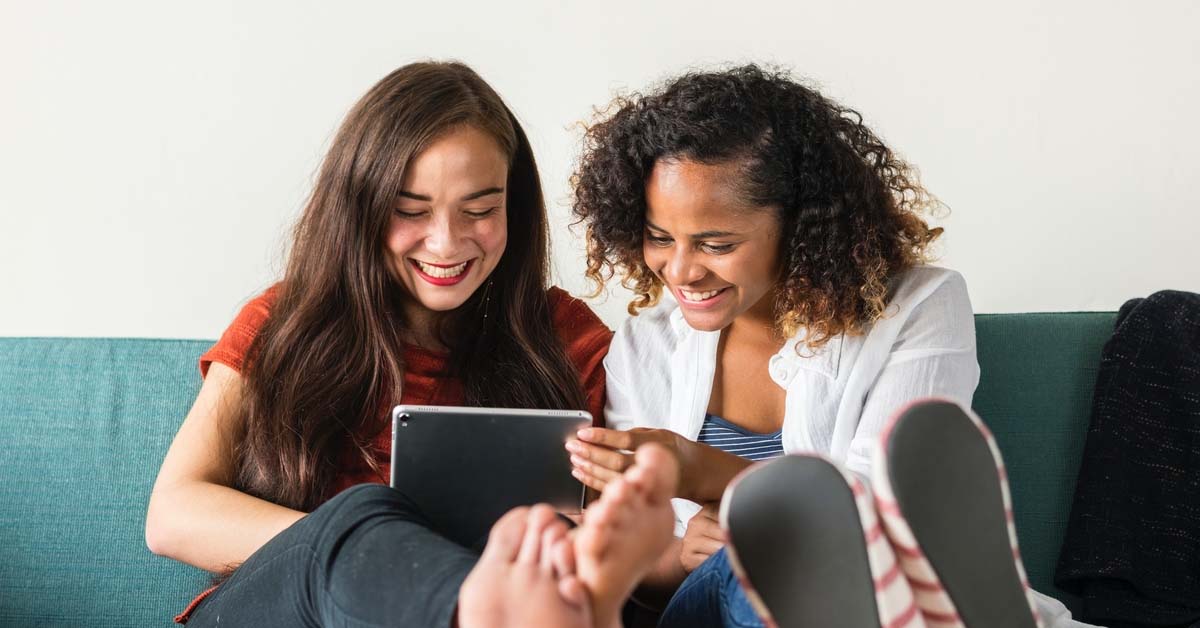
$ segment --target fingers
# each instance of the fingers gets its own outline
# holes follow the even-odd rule
[[[611,482],[620,477],[621,477],[623,470],[615,470],[582,458],[577,455],[572,454],[570,458],[573,467],[582,471],[606,483]]]
[[[570,474],[586,486],[602,493],[609,481],[598,477],[581,468],[577,467],[572,469]]]
[[[636,448],[634,432],[592,427],[582,429],[577,432],[578,438],[584,442],[619,450],[632,450]]]
[[[719,513],[720,503],[710,502],[704,504],[701,510],[697,513],[696,517],[702,517],[710,521],[719,525]]]
[[[569,440],[565,446],[573,456],[619,473],[625,471],[632,463],[632,457],[609,448],[586,443],[576,440]]]

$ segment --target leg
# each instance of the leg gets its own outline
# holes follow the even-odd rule
[[[630,593],[669,542],[674,521],[669,501],[678,481],[678,465],[668,452],[654,445],[638,450],[635,465],[606,489],[600,499],[587,510],[583,524],[567,535],[567,524],[556,519],[549,507],[541,506],[509,512],[493,529],[479,566],[474,570],[463,587],[458,623],[464,628],[483,626],[518,626],[534,628],[582,627],[613,628],[620,626],[620,612]]]
[[[872,470],[878,508],[888,534],[915,592],[918,605],[930,625],[981,628],[1034,628],[1040,624],[1018,551],[1009,493],[999,450],[987,429],[971,411],[952,401],[932,399],[913,403],[897,412],[882,434]]]
[[[283,532],[250,557],[216,592],[199,605],[188,624],[195,626],[226,625],[281,626],[339,626],[362,627],[411,625],[450,627],[461,584],[478,559],[476,555],[433,532],[412,503],[399,492],[381,485],[363,485],[346,490]]]
[[[592,618],[588,594],[574,573],[574,555],[564,522],[556,519],[553,509],[544,504],[528,508],[519,508],[509,512],[493,527],[481,559],[462,586],[457,624],[462,628],[591,628]]]
[[[635,587],[670,542],[674,520],[670,501],[678,482],[678,464],[668,451],[657,445],[646,445],[637,450],[634,465],[621,477],[607,486],[599,500],[586,510],[583,524],[573,532],[579,578],[588,589],[592,602],[596,628],[613,628],[620,625],[620,610]]]
[[[824,458],[807,455],[789,455],[750,467],[731,483],[723,497],[720,520],[729,540],[727,547],[730,562],[743,581],[747,596],[766,623],[785,627],[836,626],[844,628],[919,627],[924,625],[906,580],[901,575],[893,551],[882,531],[868,490],[856,476]]]
[[[686,578],[669,602],[658,623],[658,628],[761,628],[763,625],[747,598],[728,560],[725,548],[710,557]]]

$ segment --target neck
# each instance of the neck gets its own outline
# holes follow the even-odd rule
[[[446,349],[437,334],[442,315],[408,299],[404,303],[405,328],[403,334],[404,341],[426,349],[440,351]]]
[[[758,344],[768,344],[774,346],[782,346],[785,340],[779,332],[775,323],[775,305],[777,294],[773,289],[753,306],[733,320],[726,330],[727,337],[736,337],[739,342],[748,342]]]

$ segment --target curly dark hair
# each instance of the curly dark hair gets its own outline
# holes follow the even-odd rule
[[[659,301],[663,286],[641,257],[646,208],[645,182],[659,159],[685,159],[707,164],[739,162],[741,192],[756,205],[778,207],[782,230],[776,324],[786,338],[804,329],[804,343],[813,350],[841,333],[855,334],[885,314],[891,280],[897,273],[928,260],[927,248],[943,229],[929,227],[919,215],[938,204],[920,184],[914,169],[897,156],[862,121],[862,116],[794,80],[787,72],[748,65],[721,71],[684,74],[654,92],[618,97],[585,132],[582,158],[573,179],[575,224],[585,224],[588,249],[587,275],[600,291],[615,274],[638,296],[629,305],[630,315]]]

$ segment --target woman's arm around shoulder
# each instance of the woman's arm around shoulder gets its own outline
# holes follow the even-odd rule
[[[213,572],[223,572],[237,566],[277,534],[305,515],[251,496],[232,488],[236,477],[235,448],[237,410],[242,400],[242,378],[235,370],[215,361],[210,367],[196,400],[169,448],[151,493],[146,524],[146,542],[152,552]]]

